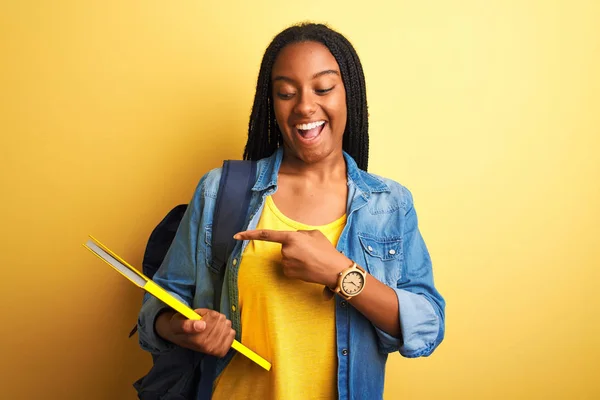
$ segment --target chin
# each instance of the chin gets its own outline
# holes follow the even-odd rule
[[[324,160],[334,153],[333,149],[299,149],[292,147],[290,148],[289,146],[285,149],[302,161],[307,164],[316,164]]]

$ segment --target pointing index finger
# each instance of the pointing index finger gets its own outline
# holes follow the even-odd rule
[[[283,244],[289,241],[290,237],[290,234],[295,233],[291,231],[259,230],[251,230],[238,233],[234,235],[234,239],[239,240],[257,240],[270,242],[274,242]]]

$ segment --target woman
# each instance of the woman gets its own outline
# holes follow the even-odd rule
[[[398,351],[405,357],[427,356],[439,345],[444,335],[444,301],[434,286],[429,255],[419,230],[410,192],[400,184],[368,173],[368,118],[364,75],[356,51],[343,36],[323,25],[304,24],[288,28],[276,36],[266,51],[260,69],[244,159],[260,160],[246,230],[235,235],[239,242],[229,260],[220,312],[211,311],[213,290],[206,265],[210,255],[210,236],[215,197],[221,170],[212,171],[202,178],[178,233],[155,281],[194,307],[203,317],[203,321],[190,321],[168,309],[155,298],[147,298],[140,313],[140,341],[144,349],[157,354],[179,346],[220,357],[213,399],[369,399],[382,398],[387,354]],[[229,348],[235,338],[273,363],[269,373]]]

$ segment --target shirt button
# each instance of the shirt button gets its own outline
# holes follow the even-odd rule
[[[341,301],[340,304],[341,307],[346,307],[347,303],[346,301]]]
[[[231,308],[234,313],[236,310],[236,308],[234,304]]]
[[[394,249],[390,249],[392,250],[389,250],[389,254],[392,255],[396,254],[396,251]]]
[[[237,258],[235,258],[232,262],[233,266],[236,266],[238,262]]]
[[[348,351],[347,349],[343,349],[342,351],[342,355],[347,356],[349,352]]]
[[[374,249],[370,246],[368,246],[367,248],[371,253],[373,250]]]

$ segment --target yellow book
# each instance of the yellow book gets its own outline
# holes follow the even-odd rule
[[[134,284],[156,297],[175,310],[189,319],[196,320],[200,320],[201,316],[185,304],[179,300],[129,264],[97,240],[97,239],[90,235],[91,240],[84,244],[85,247],[120,273]],[[232,343],[232,348],[244,355],[268,371],[271,369],[271,364],[260,356],[236,340]]]

